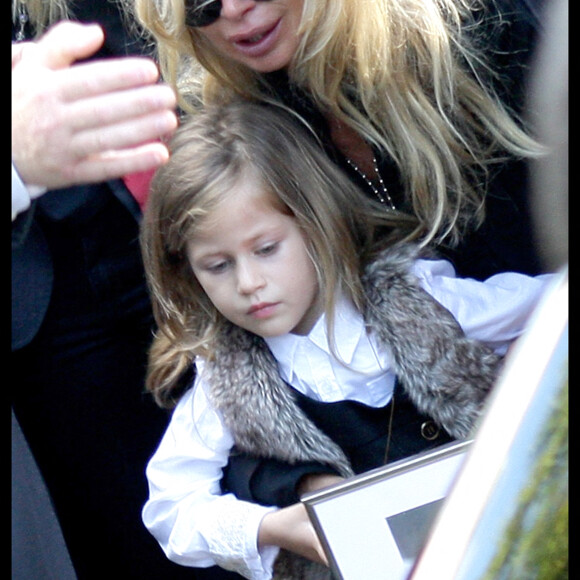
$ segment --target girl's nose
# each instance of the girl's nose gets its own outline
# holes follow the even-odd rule
[[[238,292],[241,294],[251,294],[264,287],[265,283],[265,279],[261,273],[259,267],[248,262],[244,262],[242,263],[238,263],[237,268],[237,280]]]

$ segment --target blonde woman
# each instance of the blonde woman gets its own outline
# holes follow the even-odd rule
[[[415,215],[419,221],[415,234],[424,242],[432,240],[453,248],[448,254],[462,273],[481,278],[506,268],[535,273],[538,267],[528,225],[524,166],[514,160],[538,154],[538,149],[509,110],[520,106],[524,73],[538,23],[538,3],[515,0],[275,0],[134,0],[137,16],[155,38],[164,77],[179,90],[182,105],[187,111],[202,102],[211,102],[239,95],[247,99],[280,102],[305,118],[322,139],[331,158],[371,196]]]
[[[412,236],[424,244],[433,241],[461,275],[482,279],[507,270],[536,274],[541,271],[530,220],[526,161],[542,152],[519,121],[525,89],[526,72],[540,26],[542,0],[125,0],[155,42],[163,77],[176,88],[182,108],[192,112],[202,105],[236,98],[280,104],[304,119],[317,134],[331,160],[372,199],[418,218]],[[282,497],[275,490],[289,488],[308,489],[308,471],[264,461],[252,464],[247,457],[231,458],[222,483],[239,493],[249,489],[252,496],[283,506],[298,496]]]

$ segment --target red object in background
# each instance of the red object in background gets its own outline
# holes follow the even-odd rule
[[[123,181],[138,203],[142,210],[144,209],[149,192],[150,183],[155,173],[156,169],[130,174],[123,177]]]

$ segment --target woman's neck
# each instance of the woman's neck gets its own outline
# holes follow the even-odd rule
[[[335,116],[329,115],[326,117],[329,126],[331,139],[335,146],[340,150],[342,154],[359,168],[364,173],[369,176],[373,176],[375,172],[374,157],[372,149],[357,131],[339,120]]]

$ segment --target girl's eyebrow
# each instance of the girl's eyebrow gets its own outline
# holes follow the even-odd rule
[[[190,259],[194,262],[198,262],[210,259],[218,258],[223,256],[227,253],[223,250],[209,248],[208,250],[201,249],[200,251],[195,249],[200,247],[198,244],[192,243],[189,249],[188,254]]]
[[[243,245],[251,246],[262,241],[263,238],[275,237],[279,237],[278,232],[267,232],[258,234],[246,240],[244,240]],[[228,253],[227,250],[211,250],[206,252],[202,252],[200,258],[219,256]]]
[[[200,261],[213,258],[220,257],[226,253],[224,252],[209,252],[207,253],[203,253],[197,256],[192,256],[195,262],[196,261]]]
[[[281,237],[285,232],[285,225],[277,224],[272,226],[268,226],[265,230],[260,231],[251,237],[243,240],[243,245],[251,245],[259,242],[261,238],[274,237]],[[203,232],[201,235],[194,236],[189,240],[193,247],[205,243]],[[215,255],[224,253],[228,253],[223,250],[213,250],[210,248],[208,255]],[[206,252],[201,255],[205,256]]]

